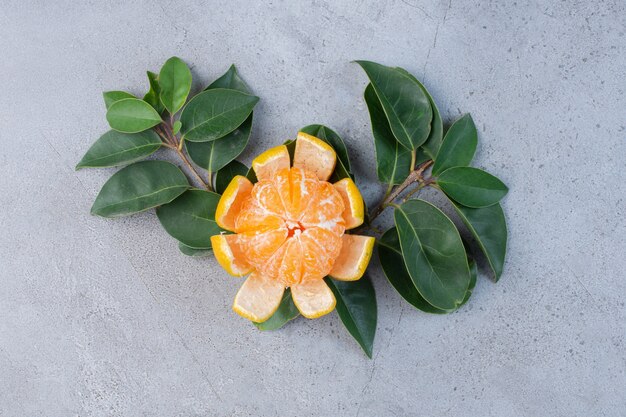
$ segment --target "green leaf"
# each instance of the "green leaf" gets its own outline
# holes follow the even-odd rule
[[[159,220],[166,231],[173,237],[185,245],[195,249],[204,249],[211,248],[211,236],[218,234],[223,230],[217,224],[215,220],[215,211],[221,195],[212,192],[196,189],[190,189],[168,204],[163,205],[156,210]]]
[[[259,98],[239,91],[226,89],[212,89],[201,93],[190,100],[183,110],[180,119],[183,125],[181,131],[185,140],[196,142],[212,141],[223,137],[237,128],[248,118]]]
[[[368,357],[372,358],[373,343],[376,330],[377,316],[377,307],[374,289],[369,278],[366,275],[357,281],[349,282],[333,280],[327,277],[325,281],[329,286],[333,292],[337,301],[336,308],[338,314],[342,322],[353,337],[363,349]]]
[[[196,164],[210,172],[217,172],[241,154],[247,145],[250,137],[253,119],[253,114],[251,113],[241,126],[220,139],[208,142],[185,142],[186,148],[191,158]]]
[[[341,162],[345,170],[349,173],[352,171],[347,148],[342,138],[334,131],[326,126],[318,124],[311,124],[300,129],[300,131],[316,137],[328,143],[336,152],[339,162]]]
[[[154,108],[144,101],[136,98],[127,98],[114,102],[109,108],[106,117],[112,129],[126,133],[137,133],[148,129],[162,122],[161,118]]]
[[[419,80],[403,68],[397,67],[396,69],[405,74],[420,86],[427,97],[430,103],[433,115],[431,123],[431,129],[428,137],[421,147],[425,153],[425,158],[424,156],[420,162],[420,157],[418,156],[416,165],[429,159],[435,159],[442,142],[443,136],[443,122],[439,111],[431,95]]]
[[[172,115],[182,108],[185,103],[191,88],[192,80],[192,76],[190,71],[186,64],[178,57],[172,57],[166,61],[160,71],[158,79],[161,90],[160,95],[160,100],[165,107]]]
[[[449,129],[446,134],[436,157],[432,172],[433,175],[437,175],[449,168],[453,167],[469,165],[474,155],[477,145],[477,131],[470,114],[466,114],[456,121]]]
[[[369,110],[374,140],[378,178],[381,182],[389,184],[401,184],[409,174],[411,163],[411,151],[400,145],[393,135],[381,104],[371,84],[368,84],[365,90],[364,97]]]
[[[495,204],[491,206],[483,208],[473,208],[465,207],[453,201],[451,201],[457,212],[476,240],[485,255],[494,274],[496,283],[498,281],[502,273],[504,261],[506,253],[507,239],[507,229],[505,217],[500,204]]]
[[[219,88],[230,89],[240,91],[248,94],[252,94],[251,93],[248,86],[239,75],[237,70],[234,64],[221,76],[217,79],[207,87],[206,87],[205,91],[207,90]]]
[[[183,244],[182,242],[178,242],[178,246],[180,251],[184,254],[188,256],[195,257],[202,257],[209,256],[213,253],[211,249],[198,249],[192,248]]]
[[[470,274],[465,250],[457,228],[449,218],[440,210],[431,204],[422,200],[410,200],[396,208],[394,216],[405,264],[410,276],[419,292],[428,303],[442,310],[452,310],[457,308],[461,303],[469,286]]]
[[[470,281],[468,289],[464,298],[461,304],[461,306],[465,305],[470,298],[472,294],[475,287],[477,281],[478,271],[476,262],[470,258],[468,262],[470,270]]]
[[[127,215],[143,211],[170,202],[180,195],[189,187],[188,180],[180,169],[171,163],[162,161],[141,161],[128,166],[115,173],[105,184],[98,195],[91,209],[91,213],[97,215],[105,217],[115,217]]]
[[[174,122],[172,128],[172,132],[174,135],[178,134],[182,126],[182,123],[178,120]]]
[[[246,176],[248,172],[249,168],[245,165],[239,161],[233,160],[228,164],[218,171],[215,175],[215,190],[218,194],[222,194],[235,176],[238,175]]]
[[[106,109],[108,110],[112,104],[120,100],[128,98],[136,98],[135,96],[127,92],[121,91],[108,91],[103,93],[103,97],[105,104]]]
[[[163,113],[164,109],[163,103],[160,100],[161,88],[158,81],[158,75],[150,71],[147,71],[147,75],[149,80],[150,88],[148,92],[144,95],[143,100],[150,104],[159,114]]]
[[[378,255],[384,274],[395,289],[405,300],[418,309],[425,312],[435,314],[445,314],[449,312],[435,307],[428,303],[420,294],[413,282],[406,268],[403,258],[397,230],[394,226],[386,232],[378,241]]]
[[[433,116],[429,100],[420,86],[405,74],[397,69],[366,61],[357,61],[366,73],[378,97],[383,108],[394,136],[403,146],[410,150],[416,149],[426,141],[430,132],[430,124]]]
[[[267,320],[261,323],[252,322],[259,330],[266,331],[279,329],[291,320],[295,319],[299,315],[299,311],[293,302],[291,292],[289,288],[287,288],[284,293],[280,304],[276,312]]]
[[[133,134],[123,133],[111,130],[100,137],[90,148],[78,164],[75,169],[88,168],[95,168],[110,167],[128,164],[144,158],[151,154],[161,147],[162,143],[157,134],[151,130]]]
[[[451,198],[462,205],[474,208],[486,207],[497,203],[508,193],[508,188],[496,177],[480,169],[469,167],[454,167],[448,169],[440,174],[437,180],[439,187]]]

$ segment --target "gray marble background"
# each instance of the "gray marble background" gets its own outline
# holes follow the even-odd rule
[[[625,239],[626,11],[624,1],[438,1],[416,0],[360,1],[186,1],[178,2],[2,0],[0,10],[0,416],[621,416],[626,414],[626,243]],[[376,266],[371,269],[380,308],[374,359],[368,360],[341,325],[335,313],[314,321],[299,318],[278,332],[262,333],[229,309],[240,282],[227,276],[212,258],[192,259],[182,255],[151,212],[114,221],[90,216],[90,203],[113,170],[74,171],[74,166],[93,141],[107,129],[101,91],[117,88],[140,94],[147,88],[145,69],[157,70],[173,54],[191,65],[197,91],[235,62],[261,101],[257,107],[251,145],[242,157],[247,164],[257,153],[290,137],[304,124],[324,122],[346,138],[362,191],[370,205],[384,192],[376,180],[369,120],[362,96],[367,79],[352,59],[367,59],[407,68],[426,83],[447,122],[470,111],[479,128],[479,146],[475,163],[502,178],[511,189],[503,204],[510,229],[508,258],[498,286],[482,275],[469,305],[449,316],[431,316],[414,310],[397,295]]]

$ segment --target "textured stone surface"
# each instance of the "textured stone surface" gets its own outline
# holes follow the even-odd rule
[[[139,2],[103,1],[3,1],[0,11],[0,144],[0,416],[201,416],[426,416],[620,416],[626,411],[626,240],[625,205],[626,117],[626,9],[623,1],[501,2],[428,0],[274,2],[231,1]],[[113,221],[91,217],[88,208],[112,170],[73,171],[77,160],[107,127],[100,91],[115,89],[144,93],[146,69],[156,70],[172,54],[191,64],[197,90],[235,63],[260,98],[251,143],[243,158],[248,164],[253,155],[294,135],[299,127],[313,122],[331,125],[347,139],[360,185],[371,205],[384,191],[376,182],[369,122],[362,95],[367,79],[352,59],[367,59],[407,68],[427,84],[447,121],[470,111],[478,124],[480,141],[475,163],[502,178],[512,189],[504,203],[510,231],[508,260],[498,286],[482,275],[470,304],[448,317],[429,316],[406,305],[385,280],[377,266],[372,269],[380,309],[374,359],[368,361],[333,314],[316,321],[298,319],[279,332],[261,333],[229,309],[240,281],[227,277],[212,258],[192,259],[181,255],[152,212]]]

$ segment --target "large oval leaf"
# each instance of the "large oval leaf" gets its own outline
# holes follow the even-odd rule
[[[215,175],[215,190],[218,194],[222,194],[228,186],[233,178],[238,175],[246,176],[249,170],[249,168],[244,164],[238,161],[234,160],[218,171]]]
[[[215,172],[221,169],[241,154],[247,145],[250,137],[253,120],[252,112],[247,119],[238,128],[219,139],[208,142],[185,142],[186,148],[191,158],[196,164],[210,172]]]
[[[447,314],[449,311],[438,309],[427,302],[420,294],[413,282],[406,268],[402,255],[397,229],[395,227],[388,230],[378,241],[378,255],[384,274],[395,289],[404,299],[418,309],[428,313],[439,314]]]
[[[144,158],[151,154],[161,147],[162,143],[157,134],[151,130],[133,134],[124,133],[111,130],[100,137],[90,148],[78,164],[75,169],[88,168],[95,168],[110,167],[128,164]]]
[[[459,232],[451,220],[440,210],[431,204],[421,200],[410,200],[395,209],[394,216],[405,264],[411,278],[422,297],[435,307],[445,310],[452,310],[457,308],[462,302],[469,285],[470,275],[466,253]]]
[[[103,93],[103,97],[105,104],[106,109],[108,110],[112,104],[120,100],[128,98],[136,98],[135,96],[127,92],[121,91],[108,91]]]
[[[180,251],[187,256],[194,257],[205,257],[210,255],[213,254],[212,249],[200,249],[192,248],[183,244],[182,242],[178,242],[178,246]]]
[[[259,98],[239,91],[227,89],[212,89],[203,92],[192,98],[182,111],[180,119],[182,123],[181,132],[185,140],[199,142],[212,141],[223,137],[237,128],[248,118]]]
[[[386,115],[395,138],[405,147],[410,150],[416,149],[426,141],[429,135],[432,116],[432,110],[428,99],[421,87],[405,74],[397,69],[385,66],[369,61],[357,61],[366,73],[378,97]]]
[[[114,102],[108,109],[106,117],[112,129],[127,133],[137,133],[148,129],[162,122],[161,117],[151,105],[142,100],[134,98],[126,98]]]
[[[173,237],[188,247],[196,249],[206,249],[211,248],[211,236],[218,234],[223,230],[217,224],[215,220],[215,211],[220,198],[219,194],[207,191],[196,189],[191,189],[181,195],[170,203],[161,206],[156,210],[159,220],[166,231]]]
[[[260,330],[266,331],[279,329],[291,320],[295,319],[299,315],[299,311],[293,301],[290,289],[288,287],[284,293],[280,304],[277,310],[269,319],[264,322],[260,323],[253,322],[254,325]]]
[[[114,217],[127,215],[143,211],[170,202],[181,194],[189,187],[188,180],[180,169],[171,163],[162,161],[142,161],[128,166],[115,173],[105,184],[98,195],[91,209],[91,213],[97,215],[105,217]]]
[[[207,90],[219,88],[231,89],[239,91],[250,94],[249,88],[243,79],[239,75],[237,69],[233,63],[226,72],[207,87],[204,89]]]
[[[432,171],[432,175],[437,175],[449,168],[453,167],[469,165],[474,155],[477,145],[477,133],[475,125],[470,115],[466,114],[459,119],[448,129],[435,160]]]
[[[491,206],[483,208],[469,208],[452,201],[453,206],[478,243],[482,251],[485,255],[494,274],[496,283],[498,281],[502,273],[504,261],[506,253],[507,239],[507,231],[506,222],[503,211],[500,204],[495,204]]]
[[[344,171],[340,174],[345,174],[347,175],[339,179],[351,176],[351,166],[347,148],[342,138],[334,131],[326,126],[318,124],[311,124],[300,129],[300,131],[316,137],[328,143],[336,152],[339,165],[336,169],[340,168]]]
[[[329,278],[324,279],[333,292],[337,300],[336,309],[341,320],[349,332],[364,350],[368,357],[372,358],[373,343],[376,330],[377,316],[377,307],[374,289],[369,278],[367,274],[357,281],[350,282],[333,280]]]
[[[437,182],[439,186],[450,198],[463,205],[468,207],[477,208],[490,206],[500,201],[508,193],[508,188],[496,177],[480,169],[469,167],[454,167],[448,169],[439,175]]]
[[[175,114],[184,105],[191,88],[192,80],[192,76],[190,71],[186,64],[178,57],[172,57],[166,61],[161,70],[158,78],[160,89],[160,101],[169,112],[171,114]]]
[[[144,95],[143,100],[150,104],[160,115],[164,110],[164,106],[160,99],[161,88],[158,81],[158,75],[150,71],[147,71],[147,75],[149,82],[150,88],[148,92]]]
[[[411,151],[402,146],[394,137],[379,100],[371,84],[368,84],[365,90],[364,97],[369,111],[371,122],[375,148],[377,171],[378,178],[381,182],[389,184],[401,184],[409,174],[411,167]]]

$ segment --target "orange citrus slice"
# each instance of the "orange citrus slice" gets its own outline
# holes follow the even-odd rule
[[[347,234],[342,236],[343,243],[342,248],[329,275],[336,279],[346,281],[352,281],[360,279],[363,275],[369,263],[372,254],[375,241],[374,237]]]
[[[212,249],[217,260],[224,269],[230,274],[236,276],[244,276],[252,271],[251,265],[245,260],[246,258],[238,243],[239,238],[238,235],[215,235],[211,237]]]
[[[219,201],[216,209],[215,218],[218,225],[222,228],[231,231],[235,231],[235,217],[241,210],[242,205],[247,199],[253,189],[253,185],[245,176],[237,175],[232,179]]]
[[[336,154],[333,148],[327,143],[315,137],[300,131],[297,136],[294,157],[293,166],[297,168],[302,168],[315,174],[321,181],[327,181],[333,173],[336,162]]]
[[[290,167],[290,158],[288,150],[284,144],[279,146],[275,147],[268,150],[256,157],[252,162],[252,167],[258,180],[271,179],[278,170]]]
[[[336,300],[331,290],[323,280],[314,280],[305,282],[291,287],[292,295],[294,303],[303,316],[310,319],[317,318],[330,312],[335,308]]]
[[[344,201],[344,207],[343,217],[345,221],[345,225],[346,229],[351,229],[360,226],[364,220],[364,204],[363,199],[356,185],[352,179],[348,178],[344,178],[334,184],[335,189],[339,192]]]
[[[254,322],[262,322],[268,319],[279,307],[285,288],[278,282],[267,278],[253,272],[246,280],[238,292],[233,303],[233,310],[242,316]]]

